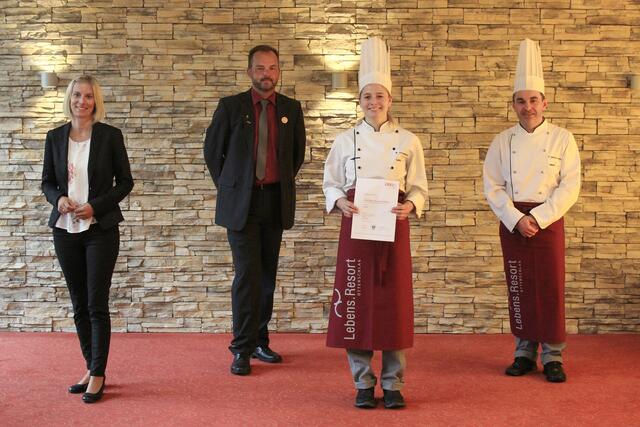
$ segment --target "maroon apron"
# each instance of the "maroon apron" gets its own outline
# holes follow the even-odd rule
[[[501,222],[500,227],[500,235],[509,300],[510,325],[512,333],[519,338],[536,342],[549,343],[561,343],[565,341],[564,285],[565,281],[565,259],[564,222],[562,217],[546,228],[539,230],[534,237],[526,238],[517,231],[511,234]],[[539,203],[514,202],[517,209],[526,214]]]
[[[333,347],[368,350],[396,350],[413,347],[413,319],[412,270],[409,236],[409,220],[396,220],[395,242],[387,242],[350,239],[352,219],[343,215],[342,218],[333,295],[330,311],[326,346]],[[353,202],[354,190],[349,190],[348,199]],[[403,200],[405,196],[401,194],[399,199]]]

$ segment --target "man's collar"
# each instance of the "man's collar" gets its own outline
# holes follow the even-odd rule
[[[533,131],[534,132],[529,132],[524,128],[520,122],[516,125],[517,131],[519,133],[529,135],[538,135],[546,131],[548,127],[548,123],[544,117],[543,120]]]
[[[250,90],[251,97],[253,105],[258,103],[263,99],[267,99],[271,104],[275,105],[276,103],[276,92],[274,91],[269,97],[265,98],[264,98],[252,87]]]

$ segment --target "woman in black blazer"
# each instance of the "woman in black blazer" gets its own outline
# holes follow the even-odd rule
[[[53,206],[48,225],[52,227],[55,250],[69,290],[74,312],[74,319],[81,348],[88,370],[78,383],[69,387],[69,393],[83,393],[82,399],[86,404],[99,401],[103,394],[110,339],[109,292],[112,276],[119,250],[119,222],[124,220],[118,204],[134,187],[122,133],[119,129],[100,122],[105,114],[102,93],[97,81],[92,76],[80,76],[69,83],[64,100],[64,113],[71,121],[47,133],[42,178],[42,191]]]

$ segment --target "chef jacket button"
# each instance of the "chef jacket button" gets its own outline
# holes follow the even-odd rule
[[[542,195],[542,192],[540,190],[539,194]]]
[[[395,133],[399,133],[399,130],[395,130]]]
[[[358,151],[361,151],[361,148],[357,148]]]
[[[544,174],[544,171],[542,169],[541,174]]]
[[[356,134],[359,134],[359,131],[357,131]]]
[[[513,154],[517,154],[516,153],[515,149],[514,151],[512,151]]]
[[[395,151],[397,149],[394,147],[391,149]]]
[[[358,166],[358,169],[361,169],[361,166]]]
[[[516,174],[518,172],[514,170],[513,173]]]
[[[543,149],[543,152],[546,152],[546,149]]]
[[[394,169],[393,165],[392,167],[391,165],[390,169]]]
[[[515,194],[519,194],[519,192],[517,191],[515,191]]]

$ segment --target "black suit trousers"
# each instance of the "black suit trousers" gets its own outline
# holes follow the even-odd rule
[[[269,345],[268,324],[272,316],[274,292],[275,288],[279,254],[283,231],[281,217],[281,204],[279,183],[253,188],[248,219],[244,229],[237,231],[227,229],[228,240],[231,248],[235,272],[232,288],[233,339],[229,348],[233,354],[251,354],[257,346],[265,346]]]
[[[74,312],[74,319],[82,353],[86,361],[87,368],[93,376],[104,376],[108,357],[111,327],[108,302],[112,276],[119,250],[119,226],[115,226],[104,230],[97,224],[92,224],[88,230],[80,233],[68,233],[65,229],[53,228],[54,247],[69,290]]]

